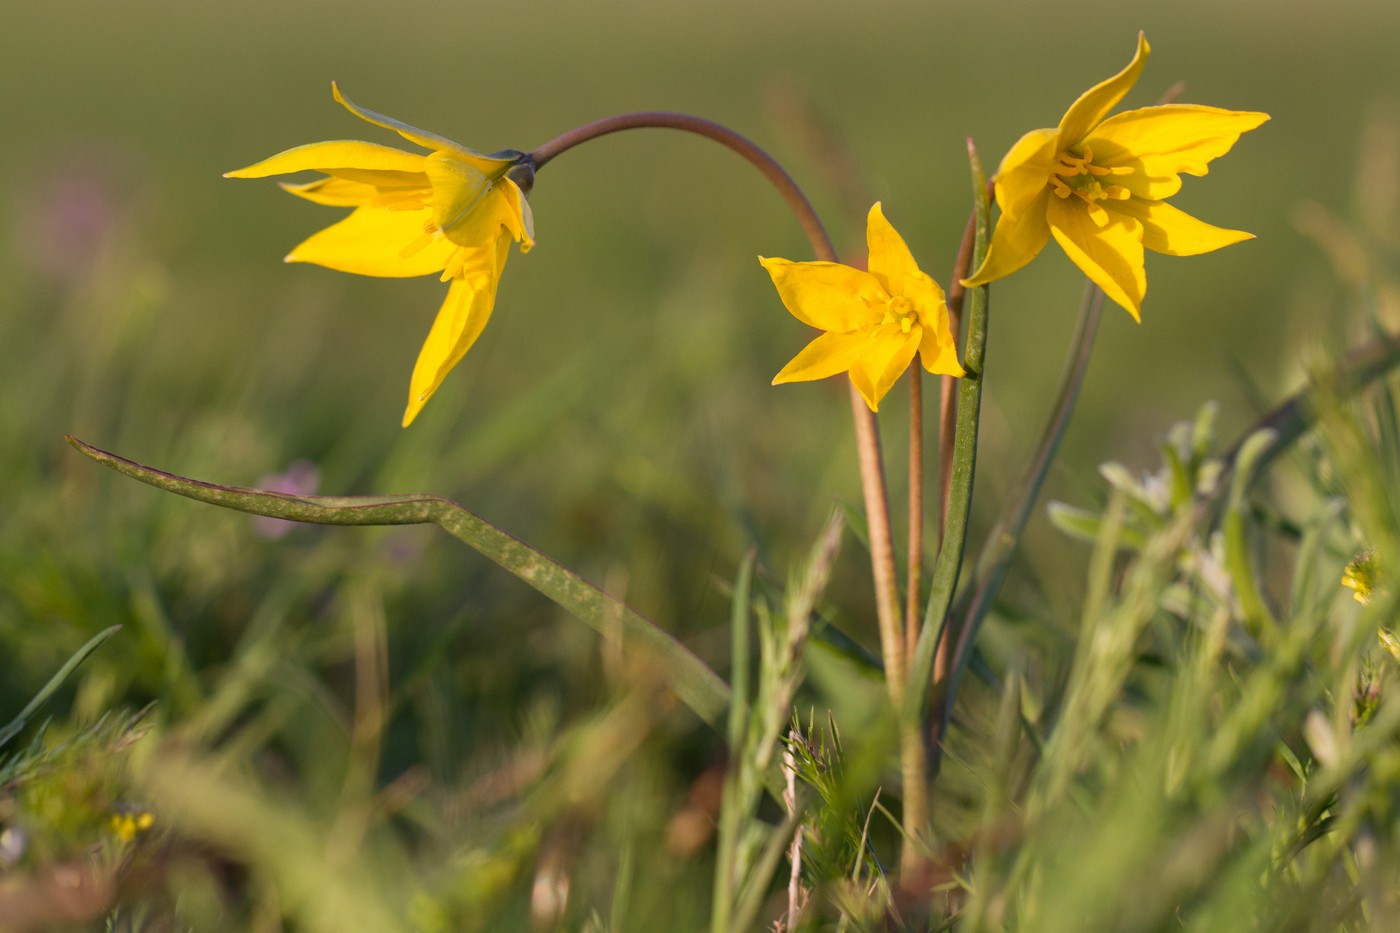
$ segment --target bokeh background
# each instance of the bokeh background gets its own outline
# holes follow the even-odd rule
[[[864,209],[877,198],[929,271],[946,282],[970,204],[964,138],[974,138],[989,169],[1024,130],[1054,124],[1078,93],[1123,67],[1142,28],[1155,49],[1129,105],[1149,104],[1180,79],[1183,100],[1273,115],[1173,202],[1206,220],[1255,232],[1259,239],[1191,261],[1151,255],[1143,324],[1111,308],[1050,493],[1083,504],[1102,494],[1095,466],[1110,458],[1144,470],[1163,431],[1216,399],[1227,439],[1300,382],[1309,362],[1357,337],[1326,256],[1299,228],[1299,217],[1392,217],[1400,104],[1400,6],[1389,2],[903,2],[463,2],[64,2],[10,5],[0,20],[0,454],[0,710],[18,707],[87,636],[121,622],[71,699],[81,714],[155,698],[172,718],[196,709],[251,643],[275,645],[279,660],[250,682],[246,702],[276,697],[289,737],[304,706],[333,719],[356,613],[368,606],[387,620],[391,684],[402,705],[386,753],[386,774],[417,760],[449,775],[588,703],[599,652],[592,634],[468,550],[430,528],[279,531],[110,476],[63,443],[65,432],[163,469],[227,484],[266,484],[291,471],[325,494],[435,492],[449,496],[627,598],[717,662],[725,656],[726,581],[750,545],[779,580],[835,502],[859,502],[846,396],[840,383],[770,388],[769,379],[809,337],[782,309],[755,256],[807,257],[804,239],[776,196],[738,159],[706,141],[658,129],[595,141],[548,166],[534,188],[538,248],[511,258],[490,328],[409,431],[398,428],[411,366],[443,293],[436,280],[371,280],[279,261],[290,247],[337,216],[261,182],[223,180],[220,174],[300,143],[348,137],[396,144],[331,101],[332,78],[357,102],[485,150],[532,147],[587,120],[640,108],[691,111],[733,126],[771,150],[808,189],[841,247],[861,253]],[[1024,272],[994,287],[977,522],[985,524],[1036,436],[1082,296],[1082,278],[1053,247]],[[1036,517],[1013,596],[1072,606],[1084,555]],[[844,628],[874,643],[858,548],[848,545],[840,586]],[[896,390],[883,413],[890,463],[901,464],[904,402]],[[1357,187],[1362,156],[1381,165]]]

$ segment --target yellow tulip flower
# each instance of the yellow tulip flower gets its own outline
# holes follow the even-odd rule
[[[402,422],[406,428],[482,332],[490,316],[511,242],[519,242],[523,253],[533,245],[533,219],[524,191],[508,173],[519,165],[528,171],[524,153],[509,151],[488,157],[444,138],[354,105],[333,85],[334,98],[361,119],[394,132],[429,151],[426,155],[361,141],[331,141],[301,145],[224,177],[253,178],[316,170],[327,177],[301,184],[281,183],[286,191],[316,203],[354,209],[347,217],[305,240],[286,256],[287,262],[311,262],[341,271],[373,276],[408,277],[437,273],[450,287],[419,355],[410,382],[409,401]]]
[[[772,384],[820,379],[845,371],[872,411],[917,355],[928,372],[963,376],[950,332],[948,311],[943,290],[933,279],[919,269],[906,244],[884,216],[879,202],[870,209],[867,223],[868,271],[833,262],[798,262],[760,257],[788,310],[802,322],[826,332],[817,337],[778,373]]]
[[[1145,290],[1144,248],[1175,256],[1201,254],[1253,237],[1250,233],[1211,226],[1167,204],[1164,199],[1180,190],[1180,174],[1206,175],[1209,161],[1228,152],[1240,135],[1268,121],[1268,114],[1192,105],[1151,106],[1106,117],[1136,82],[1150,49],[1141,33],[1135,58],[1123,71],[1086,92],[1070,107],[1057,128],[1036,130],[1023,136],[1004,157],[995,178],[995,197],[1001,211],[984,264],[963,284],[982,285],[1013,273],[1034,258],[1053,236],[1073,262],[1112,299],[1138,319]]]

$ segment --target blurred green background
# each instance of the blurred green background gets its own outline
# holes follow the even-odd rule
[[[755,256],[808,257],[800,230],[755,172],[709,142],[661,130],[597,140],[548,166],[534,187],[538,248],[511,258],[490,328],[409,431],[399,429],[409,372],[444,290],[436,281],[369,280],[279,260],[337,214],[258,182],[221,180],[221,173],[306,141],[355,137],[396,144],[331,101],[332,78],[357,102],[484,150],[531,147],[590,119],[641,108],[691,111],[730,125],[769,148],[810,191],[840,247],[863,252],[863,211],[878,198],[928,271],[945,283],[970,204],[963,138],[974,138],[990,171],[1022,131],[1054,124],[1077,94],[1123,67],[1142,28],[1155,49],[1129,105],[1147,104],[1184,79],[1183,100],[1273,115],[1173,202],[1208,221],[1257,233],[1257,240],[1191,261],[1151,255],[1143,324],[1112,308],[1050,492],[1079,501],[1096,494],[1095,465],[1109,458],[1144,468],[1162,431],[1217,398],[1227,438],[1256,414],[1240,372],[1270,401],[1297,386],[1307,360],[1350,339],[1323,256],[1293,225],[1299,206],[1312,200],[1346,217],[1395,195],[1355,187],[1363,138],[1400,112],[1400,6],[1387,2],[769,2],[645,3],[307,2],[195,2],[11,4],[0,35],[0,579],[1,709],[16,707],[89,635],[116,621],[129,626],[98,658],[76,701],[88,712],[152,696],[173,715],[196,708],[240,644],[271,637],[313,698],[335,692],[353,606],[378,605],[388,622],[392,687],[421,718],[394,735],[385,769],[422,759],[446,774],[494,743],[587,701],[596,639],[519,584],[434,529],[299,529],[270,539],[247,520],[112,477],[64,445],[65,432],[159,468],[245,486],[309,460],[326,494],[441,492],[619,593],[717,662],[725,656],[727,599],[721,586],[751,544],[780,579],[835,501],[859,502],[845,391],[838,383],[770,388],[769,379],[809,337],[782,309]],[[985,523],[1037,434],[1083,291],[1079,274],[1056,249],[994,289],[977,517]],[[1050,603],[1073,598],[1081,555],[1035,519],[1028,565]],[[843,626],[874,643],[854,545],[845,554]],[[903,399],[897,390],[883,412],[890,464],[901,464]]]

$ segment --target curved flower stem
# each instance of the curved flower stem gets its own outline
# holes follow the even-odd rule
[[[883,659],[890,696],[897,709],[902,699],[906,663],[887,493],[877,421],[852,383],[849,388],[854,421],[868,530]],[[717,142],[746,159],[773,184],[801,225],[818,260],[837,262],[835,247],[808,199],[785,169],[757,144],[725,126],[693,115],[662,111],[644,111],[610,117],[576,128],[538,147],[527,156],[536,171],[562,153],[589,140],[625,130],[648,128],[667,128],[692,133]]]
[[[906,657],[885,478],[877,421],[852,383],[849,392],[854,418],[883,658],[888,692],[896,712],[903,707]],[[564,152],[587,141],[627,129],[666,128],[692,133],[719,143],[747,160],[774,185],[804,229],[817,260],[837,262],[835,247],[807,198],[784,168],[757,144],[721,124],[688,114],[660,111],[622,114],[589,123],[544,143],[527,156],[536,172]],[[901,743],[906,778],[914,765],[909,756],[915,753]],[[921,778],[916,791],[906,787],[906,795],[924,790]],[[923,761],[922,741],[917,744],[917,756]]]
[[[620,131],[647,128],[668,128],[684,131],[713,140],[745,158],[770,181],[787,203],[801,225],[818,259],[835,262],[837,257],[833,244],[806,196],[782,166],[760,147],[747,138],[720,124],[689,114],[661,111],[645,111],[614,116],[583,125],[541,145],[529,154],[530,161],[537,172],[560,154],[585,142]]]

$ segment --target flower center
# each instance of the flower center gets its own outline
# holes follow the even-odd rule
[[[885,304],[885,310],[881,325],[898,324],[902,332],[906,334],[910,332],[915,324],[919,322],[917,312],[913,302],[907,297],[901,295],[888,298]]]
[[[1103,200],[1125,200],[1131,197],[1131,192],[1121,185],[1103,184],[1101,178],[1131,174],[1134,170],[1128,166],[1105,167],[1094,163],[1092,150],[1085,145],[1082,155],[1077,155],[1071,150],[1062,151],[1057,158],[1057,166],[1050,178],[1050,184],[1056,195],[1063,199],[1073,196],[1078,198],[1087,205],[1090,217],[1100,228],[1108,223],[1108,215],[1104,208],[1096,202]]]

